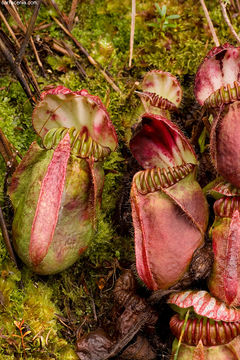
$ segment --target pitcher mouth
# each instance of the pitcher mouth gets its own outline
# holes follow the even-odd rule
[[[228,104],[235,101],[240,100],[240,84],[238,81],[234,81],[234,85],[232,87],[229,83],[223,86],[215,91],[205,100],[204,105],[207,108],[217,108],[223,105]]]
[[[158,97],[158,99],[162,98],[165,107],[170,105],[169,110],[173,110],[178,108],[181,102],[182,98],[182,90],[180,84],[175,76],[168,72],[160,70],[153,70],[146,73],[143,80],[142,85],[142,90],[144,93],[151,94]],[[153,107],[157,105],[151,104]],[[163,107],[160,108],[163,109]]]
[[[171,331],[176,338],[179,339],[183,331],[183,334],[181,340],[183,343],[192,346],[197,346],[200,340],[203,344],[203,345],[208,347],[211,346],[215,346],[227,344],[240,334],[240,321],[234,322],[215,321],[211,319],[204,317],[199,318],[193,315],[193,317],[188,319],[186,323],[184,317],[182,320],[179,315],[180,314],[175,314],[171,319],[169,324]],[[185,330],[183,330],[184,326],[185,324]]]
[[[103,147],[106,147],[114,151],[117,145],[117,136],[114,128],[107,111],[100,99],[96,96],[92,96],[85,90],[77,91],[73,92],[66,88],[61,86],[43,93],[41,100],[34,109],[32,117],[33,126],[37,134],[42,138],[46,135],[48,131],[54,128],[74,128],[82,134],[86,131],[88,136],[95,142]]]
[[[174,103],[167,99],[154,93],[146,91],[141,92],[139,91],[135,91],[140,98],[150,104],[151,106],[156,107],[163,110],[168,110],[177,111],[178,108],[177,107]]]
[[[240,64],[240,48],[227,43],[217,47],[213,48],[207,55],[198,69],[195,80],[195,87],[194,92],[197,100],[201,106],[207,104],[216,107],[227,101],[231,100],[231,97],[238,96],[238,86],[240,78],[239,66]]]
[[[110,148],[101,145],[92,139],[86,128],[84,132],[83,132],[73,127],[69,129],[62,127],[60,128],[54,128],[48,131],[48,132],[43,139],[43,146],[47,149],[55,148],[61,139],[68,133],[70,137],[71,153],[76,156],[82,158],[91,158],[97,161],[103,161],[111,152]]]
[[[194,170],[195,166],[194,164],[184,164],[179,166],[164,168],[163,169],[158,167],[141,171],[134,175],[134,182],[138,191],[142,194],[146,194],[148,193],[157,191],[171,186],[178,182],[184,178],[190,173]]]
[[[178,293],[170,295],[167,303],[173,305],[175,311],[180,312],[184,309],[189,309],[193,310],[195,314],[217,321],[234,322],[240,322],[240,308],[230,307],[223,302],[218,300],[212,296],[206,291],[200,290],[202,291],[187,290],[189,291],[182,291]]]

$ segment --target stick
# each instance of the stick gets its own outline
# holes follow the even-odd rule
[[[7,9],[9,13],[14,19],[21,30],[25,31],[27,30],[24,30],[24,26],[18,13],[13,3],[11,3],[11,6],[6,3],[4,3],[4,4]]]
[[[26,58],[24,56],[21,66],[19,66],[19,68],[22,73],[23,74],[25,79],[29,81],[32,85],[34,89],[37,98],[40,99],[40,89],[39,89],[37,81],[33,72],[29,66]],[[4,32],[0,30],[0,37],[7,50],[12,56],[15,62],[16,55],[15,54],[15,48],[13,44],[8,37]],[[18,50],[21,46],[16,43],[15,44],[15,45]],[[19,75],[15,74],[18,78],[19,78]],[[33,99],[33,103],[32,104],[36,101]],[[13,71],[15,71],[15,68],[13,68]],[[23,84],[20,81],[21,85]],[[32,94],[32,91],[30,89],[31,93]],[[33,95],[32,95],[32,99],[33,97]]]
[[[5,162],[8,169],[8,174],[12,174],[15,170],[18,165],[16,158],[18,155],[21,159],[22,158],[20,154],[8,140],[1,129],[0,130],[0,152]]]
[[[217,36],[212,22],[206,6],[204,0],[200,0],[200,2],[201,4],[206,18],[211,32],[213,37],[214,42],[217,47],[221,45],[220,44]]]
[[[135,23],[136,11],[136,0],[132,0],[132,7],[131,24],[130,42],[130,50],[129,63],[129,67],[131,67],[133,54],[134,42]]]
[[[81,59],[80,55],[77,54],[73,52],[71,48],[62,40],[60,40],[52,39],[48,38],[43,39],[47,42],[52,41],[52,43],[51,48],[57,52],[58,52],[73,59],[75,63],[76,66],[81,74],[82,77],[86,79],[87,75],[85,71],[79,62],[78,59]]]
[[[61,18],[62,22],[67,29],[70,30],[68,27],[68,23],[67,23],[65,14],[63,14],[54,0],[48,0],[49,4],[53,6],[57,13],[60,18]]]
[[[43,65],[38,54],[33,38],[31,36],[30,40],[33,50],[35,57],[37,61],[39,67],[41,71],[43,76],[46,77],[45,71],[44,70]]]
[[[0,48],[3,54],[9,63],[13,71],[17,77],[23,88],[27,96],[32,104],[33,106],[35,103],[31,90],[24,76],[24,74],[20,66],[15,64],[15,60],[12,53],[9,50],[5,44],[2,39],[2,33],[0,33]]]
[[[71,10],[70,11],[68,17],[68,29],[71,31],[72,30],[74,18],[75,16],[78,3],[78,0],[72,0]]]
[[[13,250],[8,233],[8,232],[4,218],[3,213],[1,207],[0,208],[0,227],[1,229],[4,242],[7,249],[10,257],[11,259],[15,264],[18,269],[17,263]]]
[[[26,75],[33,87],[36,92],[36,96],[40,99],[40,90],[37,81],[33,72],[29,66],[26,58],[24,57],[23,56],[23,61],[24,65],[26,68]],[[20,44],[14,33],[12,29],[8,23],[2,12],[0,10],[0,17],[1,17],[9,32],[13,39],[14,39],[16,48],[19,49],[20,49]],[[21,18],[20,20],[21,26],[23,26],[23,24],[21,22]],[[11,8],[9,9],[12,11],[13,11]],[[9,10],[8,7],[7,10]],[[16,18],[18,19],[17,16]],[[35,48],[35,45],[34,46]],[[40,64],[39,65],[40,67]],[[44,71],[43,72],[44,74]]]
[[[230,0],[231,6],[232,6],[234,11],[237,10],[236,5],[234,0]]]
[[[53,39],[52,49],[64,55],[69,56],[69,54],[67,50],[61,46],[60,47],[59,43],[54,40]],[[77,57],[80,55],[76,54],[78,55]]]
[[[133,94],[136,90],[140,83],[137,81],[135,81],[131,88],[126,96],[125,100],[126,100],[130,99]]]
[[[20,42],[19,44],[18,40],[15,35],[12,29],[8,23],[4,15],[0,9],[0,16],[4,23],[7,29],[14,40],[18,48],[20,48]]]
[[[40,24],[36,26],[35,25],[35,30],[38,31],[43,30],[51,26],[52,26],[53,23],[50,23],[46,24]]]
[[[27,31],[27,30],[26,26],[23,23],[13,3],[11,3],[12,7],[11,7],[7,4],[5,4],[5,6],[10,14],[16,22],[19,27],[24,33],[24,35]],[[30,78],[28,75],[28,77],[32,83],[32,84],[35,89],[37,93],[37,97],[39,98],[40,94],[40,90],[38,86],[38,84],[34,75],[33,72],[28,65],[26,65],[27,61],[25,59],[25,64],[27,67],[29,69],[27,69],[31,76]],[[35,44],[32,38],[32,36],[30,36],[31,45],[33,49],[34,54],[38,63],[40,69],[43,75],[45,76],[45,74],[42,63],[39,57],[36,49]],[[40,0],[41,3],[42,0]]]
[[[174,355],[174,359],[172,360],[177,360],[179,351],[182,341],[183,336],[186,328],[186,326],[188,319],[190,311],[191,310],[188,310],[185,316],[184,324],[183,325],[180,336],[177,347],[176,353]]]
[[[90,287],[90,297],[92,305],[93,315],[94,315],[94,319],[97,323],[98,319],[96,311],[96,308],[93,295],[92,290]]]
[[[239,0],[236,0],[237,7],[238,9],[239,14],[240,12],[240,4]]]
[[[64,55],[69,56],[69,54],[67,50],[65,49],[67,48],[62,47],[61,42],[60,44],[60,40],[59,40],[48,38],[43,39],[47,42],[52,41],[51,49],[53,49],[58,52]],[[81,58],[79,54],[75,53],[74,52],[74,57],[75,55],[76,59],[80,59]]]
[[[87,77],[87,75],[85,71],[77,59],[74,53],[70,47],[62,40],[61,43],[65,48],[69,57],[73,59],[82,77],[85,78]]]
[[[239,43],[240,43],[240,39],[233,27],[227,14],[226,7],[226,5],[220,0],[220,5],[223,17],[230,30],[230,31],[237,41]]]
[[[34,28],[35,23],[37,18],[38,13],[41,3],[42,0],[38,0],[38,1],[35,7],[32,15],[26,32],[25,37],[20,49],[15,61],[16,61],[16,64],[20,64],[24,55],[25,51],[26,48],[29,41]],[[33,40],[32,41],[33,43]]]

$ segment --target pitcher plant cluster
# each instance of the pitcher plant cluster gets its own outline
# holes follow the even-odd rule
[[[74,264],[89,244],[96,230],[104,180],[103,161],[117,147],[117,136],[107,111],[99,98],[83,90],[73,92],[61,86],[42,93],[41,99],[34,110],[32,118],[34,129],[41,139],[41,146],[34,142],[12,175],[8,191],[14,210],[12,233],[14,249],[23,262],[38,274],[55,274]],[[225,44],[211,50],[198,69],[195,80],[195,98],[209,116],[211,159],[220,177],[209,192],[216,200],[214,204],[215,220],[209,231],[214,257],[213,265],[208,281],[208,291],[187,290],[171,294],[167,300],[177,313],[170,321],[170,328],[175,337],[172,359],[177,354],[179,360],[202,359],[234,360],[240,358],[240,139],[240,48]],[[178,111],[182,98],[182,89],[177,79],[169,73],[159,70],[147,72],[142,82],[139,95],[143,110],[129,145],[133,156],[143,169],[133,176],[130,196],[134,231],[136,265],[138,276],[151,291],[173,289],[186,275],[197,252],[204,248],[206,231],[208,227],[209,209],[205,196],[197,180],[198,162],[193,146],[171,118],[172,113]]]
[[[178,350],[178,340],[173,343],[173,353],[179,350],[177,359],[212,359],[227,360],[239,359],[240,353],[240,299],[239,295],[240,287],[239,257],[240,253],[240,220],[239,216],[240,186],[240,160],[239,151],[240,147],[239,138],[240,131],[239,114],[240,108],[239,77],[240,49],[227,44],[210,50],[197,72],[195,80],[195,96],[200,105],[209,113],[210,129],[210,152],[212,161],[219,175],[219,179],[210,190],[210,194],[215,198],[214,209],[215,219],[209,233],[212,243],[214,258],[212,269],[208,281],[209,292],[190,290],[171,295],[168,301],[178,313],[170,321],[171,330],[177,339],[181,338],[181,345]],[[187,311],[190,317],[185,321]]]
[[[88,94],[86,90],[73,92],[66,88],[59,86],[41,94],[41,100],[35,108],[32,117],[33,127],[41,139],[43,145],[39,146],[37,142],[33,142],[12,176],[8,192],[14,208],[14,217],[12,226],[13,244],[16,252],[23,262],[36,272],[43,275],[57,273],[67,268],[73,264],[87,247],[90,240],[94,235],[97,224],[97,217],[104,181],[103,161],[117,145],[117,136],[106,109],[99,98]]]

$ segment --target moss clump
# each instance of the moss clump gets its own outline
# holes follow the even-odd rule
[[[52,24],[46,29],[37,31],[33,34],[41,39],[49,38],[64,39],[80,56],[80,62],[86,70],[87,77],[82,79],[72,59],[52,53],[39,46],[39,51],[47,76],[43,79],[29,47],[26,55],[35,73],[41,90],[47,85],[63,85],[73,90],[85,88],[93,95],[98,95],[106,105],[117,132],[119,140],[119,147],[106,161],[104,165],[106,175],[102,203],[97,232],[88,249],[74,266],[60,274],[43,278],[33,274],[22,265],[21,272],[16,270],[9,259],[2,241],[0,247],[0,358],[9,359],[61,359],[68,360],[77,359],[74,348],[76,330],[80,327],[81,334],[99,326],[107,326],[111,324],[110,311],[112,305],[111,292],[120,267],[127,267],[134,259],[134,251],[133,236],[119,234],[117,230],[116,211],[122,190],[126,183],[128,154],[126,150],[131,134],[131,128],[138,118],[139,98],[134,94],[127,96],[135,81],[140,81],[146,71],[156,68],[171,72],[179,77],[185,94],[182,109],[187,104],[193,102],[192,86],[196,69],[209,49],[214,45],[202,11],[198,2],[194,1],[167,0],[159,5],[167,5],[167,15],[176,14],[180,16],[174,28],[152,27],[151,23],[158,23],[158,14],[152,1],[148,0],[137,3],[137,9],[133,63],[131,69],[128,68],[130,27],[131,21],[131,1],[96,0],[79,2],[72,33],[105,70],[110,72],[123,94],[114,91],[96,68],[90,65],[87,60],[64,34],[51,17],[57,15],[56,11],[49,6],[41,5],[37,25],[43,22]],[[0,68],[0,127],[16,148],[23,154],[36,137],[31,125],[32,108],[21,87],[10,72],[6,74]],[[221,43],[234,42],[222,18],[218,1],[207,1],[211,17]],[[0,158],[0,200],[3,204],[3,183],[6,168]],[[68,14],[72,3],[66,0],[57,0],[57,4],[64,13]],[[24,349],[16,323],[23,321],[23,332],[30,331],[24,338]],[[24,8],[26,20],[30,18],[32,9]],[[233,26],[237,25],[237,18],[232,17]]]
[[[53,291],[49,285],[35,276],[26,269],[22,269],[21,272],[15,268],[10,260],[7,260],[6,252],[3,247],[0,254],[2,259],[6,260],[0,264],[0,319],[1,325],[0,348],[0,357],[6,359],[19,359],[23,358],[32,359],[55,359],[57,354],[57,358],[61,359],[64,353],[64,359],[77,359],[74,349],[61,335],[61,330],[62,326],[58,323],[56,314],[62,314],[54,303]],[[21,336],[21,330],[23,335],[26,333],[26,336]]]

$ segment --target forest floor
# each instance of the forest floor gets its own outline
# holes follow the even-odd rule
[[[114,332],[115,321],[119,313],[113,299],[113,291],[116,281],[124,269],[130,268],[135,261],[134,248],[134,233],[132,225],[129,197],[132,176],[137,169],[129,150],[129,140],[141,112],[139,97],[134,93],[134,89],[141,89],[141,81],[147,70],[158,69],[170,72],[177,77],[183,89],[183,101],[175,120],[189,138],[200,117],[200,109],[194,98],[193,87],[196,70],[209,50],[215,45],[200,3],[194,0],[166,0],[156,3],[146,0],[136,2],[136,20],[132,63],[129,67],[129,44],[131,24],[131,0],[86,0],[78,1],[56,0],[57,10],[51,1],[43,0],[40,7],[30,41],[25,50],[25,60],[37,83],[34,88],[28,77],[29,90],[24,90],[9,57],[9,53],[17,55],[25,35],[26,27],[37,2],[20,2],[15,13],[6,1],[0,1],[0,41],[6,41],[8,56],[0,51],[0,127],[8,139],[23,156],[37,136],[32,127],[31,118],[34,105],[38,100],[39,92],[51,87],[62,85],[74,91],[86,88],[90,94],[99,96],[105,105],[118,135],[119,146],[104,163],[105,177],[101,211],[99,215],[97,232],[86,251],[75,265],[59,274],[48,276],[40,276],[35,274],[19,261],[19,270],[10,259],[2,240],[0,244],[0,359],[62,359],[67,360],[78,359],[76,352],[76,339],[98,328],[102,328],[111,336]],[[157,325],[158,345],[158,359],[169,358],[173,338],[168,328],[168,323],[171,313],[163,303],[157,307],[160,315]],[[217,0],[206,2],[220,43],[237,44],[222,17],[220,6]],[[194,145],[201,161],[199,180],[202,187],[214,178],[212,167],[203,152],[208,148],[198,141]],[[9,224],[11,217],[5,199],[4,188],[6,169],[4,161],[0,158],[0,203]],[[228,8],[232,24],[236,29],[239,15],[236,4],[232,1]],[[139,284],[140,292],[143,296],[149,296],[148,291]],[[30,72],[25,68],[23,78]]]

